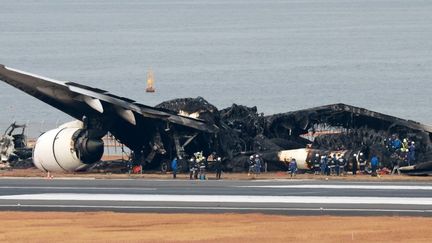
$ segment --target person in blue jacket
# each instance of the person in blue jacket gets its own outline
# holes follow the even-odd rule
[[[408,164],[411,165],[415,164],[415,143],[416,142],[412,141],[409,147],[408,158]]]
[[[321,175],[326,175],[327,173],[327,157],[328,156],[324,155],[322,156],[321,157],[320,165],[321,167]]]
[[[297,169],[297,163],[295,159],[296,158],[292,158],[292,159],[289,164],[289,168],[290,176],[292,177],[296,175]]]
[[[395,151],[399,152],[400,148],[401,150],[402,144],[401,140],[397,137],[396,136],[392,142],[392,147],[393,151]]]
[[[171,165],[173,175],[173,179],[177,178],[176,177],[177,170],[178,166],[177,157],[176,157],[172,160]]]
[[[372,171],[371,176],[377,176],[377,170],[379,162],[379,160],[377,156],[376,155],[372,155],[374,156],[371,159],[371,163]]]

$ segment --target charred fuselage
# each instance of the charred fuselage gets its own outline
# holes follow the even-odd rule
[[[158,107],[166,109],[182,114],[192,114],[196,117],[204,120],[208,123],[219,127],[219,131],[212,136],[204,137],[204,143],[190,144],[189,151],[214,151],[226,158],[226,169],[237,171],[246,170],[249,155],[258,153],[263,155],[264,159],[270,163],[269,169],[286,169],[286,164],[278,158],[277,153],[281,151],[307,148],[329,154],[333,151],[349,151],[349,155],[362,151],[368,160],[373,154],[379,156],[383,166],[391,167],[395,161],[386,144],[386,140],[394,135],[416,141],[416,163],[422,163],[432,160],[432,127],[364,109],[344,104],[337,104],[273,115],[268,116],[258,113],[257,108],[244,106],[235,104],[228,108],[219,111],[216,107],[210,104],[202,98],[190,98],[173,100],[162,103]]]

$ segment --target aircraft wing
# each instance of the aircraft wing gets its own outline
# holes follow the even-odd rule
[[[216,132],[218,128],[201,120],[178,115],[173,112],[152,107],[137,103],[133,100],[124,97],[120,97],[103,90],[86,86],[72,82],[60,81],[48,78],[0,65],[0,79],[12,86],[62,111],[79,120],[84,116],[102,116],[108,120],[123,120],[133,126],[139,125],[137,121],[142,119],[149,120],[161,121],[178,125],[210,133]]]

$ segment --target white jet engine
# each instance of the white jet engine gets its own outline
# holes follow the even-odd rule
[[[83,128],[83,123],[80,121],[74,121],[65,124],[56,129],[51,130],[41,135],[36,142],[33,153],[33,162],[37,168],[43,171],[58,172],[73,172],[81,169],[100,160],[104,151],[104,145],[101,136],[93,137],[90,135],[89,131]]]

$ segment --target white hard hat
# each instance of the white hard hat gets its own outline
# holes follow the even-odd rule
[[[363,155],[362,151],[360,154],[361,155]]]
[[[318,153],[314,156],[318,157],[320,155]]]

